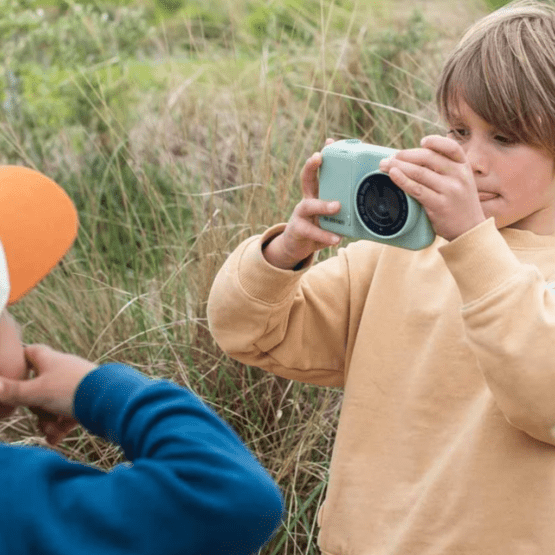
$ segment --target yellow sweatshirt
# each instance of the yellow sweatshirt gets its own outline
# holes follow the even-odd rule
[[[550,289],[550,280],[555,281],[555,236],[540,236],[528,231],[505,228],[497,231],[492,217],[451,242],[439,237],[426,250],[410,251],[367,241],[352,242],[328,260],[316,264],[311,256],[299,271],[276,269],[263,258],[262,244],[286,228],[283,223],[243,242],[229,257],[215,279],[208,302],[209,327],[219,346],[234,359],[296,381],[344,388],[344,397],[332,459],[326,499],[318,514],[320,550],[327,555],[551,555],[555,552],[555,437],[551,431],[555,423],[555,292]]]

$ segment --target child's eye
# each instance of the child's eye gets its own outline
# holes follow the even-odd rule
[[[452,135],[455,139],[455,140],[459,140],[463,138],[465,136],[465,132],[467,132],[463,129],[458,129],[452,128],[454,129],[449,129],[448,134],[448,135]]]
[[[514,144],[517,142],[516,141],[507,137],[500,135],[496,135],[495,138],[495,140],[503,144],[508,145]]]

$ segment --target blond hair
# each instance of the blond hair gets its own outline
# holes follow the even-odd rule
[[[518,142],[547,149],[555,159],[555,5],[532,0],[520,0],[511,3],[483,18],[469,28],[446,62],[441,73],[436,94],[436,101],[440,114],[448,123],[456,118],[454,112],[461,98],[480,117],[508,138]]]

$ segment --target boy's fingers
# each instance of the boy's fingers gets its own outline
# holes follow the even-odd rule
[[[318,167],[320,166],[322,157],[320,152],[316,152],[307,161],[301,173],[301,177],[303,196],[305,198],[313,199],[318,197],[319,190],[318,171]]]
[[[340,208],[340,204],[337,200],[332,202],[314,198],[305,199],[298,204],[296,208],[297,216],[301,218],[309,218],[316,216],[330,214],[337,212]]]
[[[319,190],[318,169],[322,162],[322,152],[315,152],[312,156],[308,158],[301,172],[301,178],[303,194],[303,198],[318,198],[319,194]],[[335,142],[333,138],[327,138],[325,144],[327,146]]]
[[[295,231],[300,239],[312,241],[316,245],[318,250],[327,246],[336,245],[341,239],[340,237],[332,233],[323,230],[315,225],[311,224],[307,220],[302,220]]]
[[[56,425],[57,429],[59,429],[60,433],[65,436],[72,430],[78,426],[78,421],[72,418],[60,416]]]
[[[47,423],[42,430],[46,437],[49,444],[55,446],[69,434],[73,429],[77,427],[78,423],[76,420],[65,417],[61,417],[57,423]]]
[[[42,434],[46,435],[47,442],[51,445],[55,446],[69,434],[72,430],[78,426],[78,422],[73,418],[53,415],[45,411],[47,415],[39,417],[37,425]],[[35,410],[31,409],[36,415],[37,413]]]

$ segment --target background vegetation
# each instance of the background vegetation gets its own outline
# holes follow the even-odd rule
[[[149,376],[168,379],[191,388],[230,422],[278,483],[286,498],[287,516],[277,536],[260,552],[266,554],[318,554],[316,516],[322,501],[343,392],[291,382],[232,361],[221,353],[208,333],[205,310],[212,279],[230,252],[244,239],[288,218],[301,196],[299,173],[307,157],[324,146],[325,137],[352,138],[396,148],[413,147],[424,134],[441,132],[433,102],[434,84],[445,54],[468,24],[499,4],[468,2],[458,9],[448,0],[434,2],[342,0],[142,0],[132,1],[0,0],[0,163],[25,165],[39,170],[59,182],[74,201],[80,216],[80,231],[73,249],[45,280],[10,311],[23,326],[26,343],[42,343],[102,363],[116,361],[128,364]],[[125,460],[120,448],[77,428],[57,449],[69,458],[107,470]],[[13,417],[0,423],[0,439],[6,442],[45,445],[28,410],[21,407]]]

